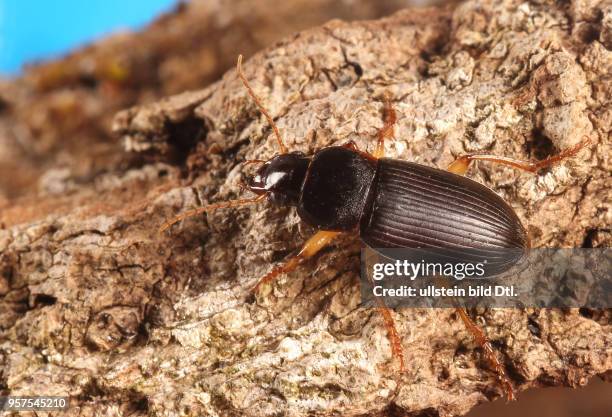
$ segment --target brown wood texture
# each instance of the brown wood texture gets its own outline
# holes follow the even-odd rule
[[[245,195],[239,187],[245,159],[267,159],[276,152],[273,134],[232,70],[210,86],[177,94],[120,112],[113,120],[115,141],[109,136],[111,115],[121,107],[197,86],[197,81],[148,82],[128,94],[118,82],[122,72],[111,65],[110,80],[76,78],[90,87],[62,88],[48,66],[33,70],[25,79],[2,85],[1,133],[3,199],[0,203],[0,393],[70,395],[73,407],[64,415],[189,415],[236,416],[463,415],[478,403],[502,395],[493,374],[454,310],[400,309],[394,315],[405,351],[407,373],[397,375],[382,317],[373,309],[359,308],[359,242],[349,236],[279,281],[267,293],[253,300],[248,289],[314,232],[300,222],[294,210],[264,204],[191,218],[161,235],[156,230],[166,219],[188,209]],[[361,149],[375,150],[385,93],[391,92],[398,118],[394,140],[387,142],[387,155],[445,168],[459,153],[480,151],[526,159],[543,158],[590,136],[594,142],[573,159],[536,176],[478,162],[468,175],[495,190],[515,208],[536,247],[611,246],[610,169],[612,8],[599,1],[539,2],[472,0],[453,7],[404,10],[379,20],[353,22],[333,21],[281,40],[244,62],[244,72],[276,120],[289,148],[308,153],[322,146],[354,140]],[[524,309],[493,309],[471,312],[494,343],[517,391],[539,386],[581,386],[595,375],[609,376],[612,365],[611,311]],[[143,53],[135,45],[114,40],[129,59]],[[151,61],[137,61],[128,73],[150,70]],[[193,75],[189,66],[167,64],[178,74]],[[108,103],[84,89],[110,96]],[[42,77],[35,86],[29,77]],[[38,109],[36,97],[46,102]],[[56,132],[41,128],[56,125]]]

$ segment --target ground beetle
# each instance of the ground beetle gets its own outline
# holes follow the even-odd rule
[[[186,218],[215,209],[235,207],[262,201],[266,198],[274,204],[296,206],[301,220],[320,230],[307,241],[299,253],[281,265],[274,268],[260,280],[254,289],[272,281],[281,274],[291,272],[301,263],[315,254],[343,232],[356,232],[363,243],[374,248],[439,248],[444,249],[485,248],[528,248],[530,244],[526,231],[512,208],[491,189],[464,176],[471,162],[477,160],[495,162],[534,173],[574,155],[589,142],[588,138],[574,146],[544,160],[531,162],[483,154],[464,155],[455,160],[446,171],[397,159],[384,158],[384,140],[392,137],[396,116],[389,97],[385,99],[383,115],[384,125],[377,135],[376,149],[372,154],[359,150],[353,142],[340,146],[325,147],[310,155],[288,151],[273,120],[249,84],[241,69],[242,56],[238,56],[237,73],[252,98],[273,129],[281,152],[267,161],[249,161],[263,164],[245,185],[256,197],[213,204],[185,212],[164,224],[161,231]],[[513,389],[490,342],[484,333],[471,319],[463,308],[457,308],[457,312],[491,363],[508,399],[513,399]],[[405,370],[402,346],[390,309],[382,305],[378,307],[385,321],[394,357],[399,361],[401,371]]]

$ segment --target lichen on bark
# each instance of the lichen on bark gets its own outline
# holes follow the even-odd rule
[[[127,151],[144,154],[153,162],[97,175],[92,184],[4,209],[0,216],[5,228],[0,230],[0,389],[16,395],[34,393],[70,395],[82,414],[109,413],[217,415],[462,415],[478,403],[501,395],[493,373],[453,310],[399,309],[394,315],[406,354],[407,372],[398,376],[381,316],[359,305],[359,241],[349,236],[275,284],[268,294],[253,301],[249,289],[261,276],[299,246],[314,230],[301,223],[294,210],[266,204],[191,218],[164,235],[156,232],[163,221],[184,209],[238,197],[244,159],[267,159],[277,152],[272,131],[249,98],[232,69],[216,84],[120,112],[113,124]],[[387,155],[443,168],[462,152],[482,151],[525,159],[543,158],[590,136],[593,143],[574,159],[537,176],[479,163],[469,176],[493,188],[513,206],[537,246],[609,246],[611,89],[611,8],[598,1],[534,2],[472,0],[453,7],[405,10],[384,19],[349,23],[334,21],[283,40],[245,62],[244,71],[276,121],[290,149],[310,153],[321,147],[353,140],[361,149],[374,149],[373,135],[381,126],[382,96],[391,93],[398,116],[394,140],[386,144]],[[612,365],[610,311],[493,309],[472,312],[493,341],[517,390],[550,385],[583,386],[593,375],[609,375]]]

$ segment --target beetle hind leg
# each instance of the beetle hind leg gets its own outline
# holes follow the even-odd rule
[[[524,161],[512,158],[505,157],[486,154],[470,154],[460,156],[448,166],[447,170],[458,175],[465,175],[471,163],[476,160],[482,160],[501,164],[532,173],[536,173],[540,170],[547,167],[552,166],[566,159],[573,157],[582,149],[590,143],[590,138],[586,137],[580,142],[573,146],[563,150],[557,154],[540,161]]]
[[[392,315],[392,310],[381,302],[381,304],[376,308],[383,318],[387,333],[388,338],[391,345],[392,357],[398,361],[400,374],[406,371],[405,363],[403,346]]]
[[[402,344],[401,338],[397,329],[393,315],[393,310],[387,306],[382,298],[374,297],[377,304],[376,308],[378,313],[382,316],[387,333],[387,337],[389,341],[393,360],[396,360],[399,365],[399,372],[402,373],[406,372],[404,350]],[[372,278],[369,277],[370,282],[373,284]]]
[[[497,378],[505,393],[508,401],[515,400],[513,387],[508,378],[503,365],[502,365],[497,356],[496,352],[487,336],[484,332],[468,315],[465,309],[457,306],[456,310],[466,327],[470,332],[477,343],[483,350],[485,356],[492,366],[497,376]]]

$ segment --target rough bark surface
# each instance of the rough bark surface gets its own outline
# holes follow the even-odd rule
[[[149,163],[97,175],[85,185],[73,184],[64,191],[5,206],[0,215],[0,328],[0,390],[11,393],[71,395],[74,407],[66,415],[288,415],[462,415],[478,403],[501,395],[495,378],[461,321],[450,310],[404,309],[394,313],[406,355],[407,372],[398,376],[381,316],[359,306],[359,242],[349,237],[275,284],[271,290],[253,300],[248,289],[314,231],[300,223],[295,211],[266,204],[189,219],[165,234],[156,233],[162,221],[185,209],[239,196],[243,159],[267,159],[276,152],[271,130],[247,96],[234,71],[229,71],[219,83],[119,113],[113,125],[128,151],[150,156]],[[335,21],[284,40],[246,61],[244,71],[276,120],[289,148],[309,153],[319,147],[354,140],[361,149],[374,149],[373,135],[381,125],[381,96],[390,91],[399,117],[394,140],[386,145],[388,155],[444,168],[459,153],[478,150],[526,159],[543,158],[590,136],[594,142],[574,159],[537,176],[480,163],[469,175],[495,189],[515,208],[537,246],[610,246],[610,132],[612,125],[612,6],[598,1],[532,2],[473,0],[453,8],[406,10],[378,21],[346,23]],[[612,318],[609,311],[496,309],[472,312],[495,344],[517,390],[546,385],[582,386],[594,375],[608,376],[612,368]]]

